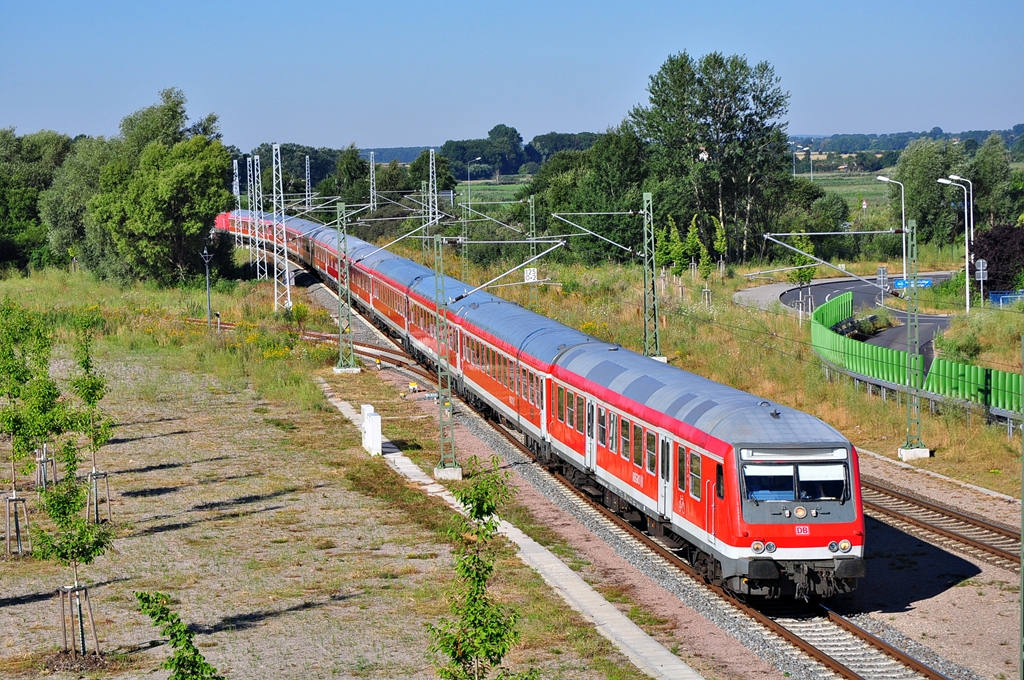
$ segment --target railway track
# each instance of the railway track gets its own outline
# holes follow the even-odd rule
[[[958,548],[977,558],[1020,574],[1021,537],[1020,532],[890,488],[876,481],[862,478],[861,483],[863,504],[865,511],[890,523],[944,546]]]
[[[787,611],[774,613],[749,606],[719,587],[704,582],[696,570],[674,551],[593,500],[558,473],[547,471],[586,512],[610,525],[611,531],[627,535],[673,568],[684,573],[717,596],[740,614],[816,661],[835,677],[855,680],[885,678],[904,680],[919,678],[941,680],[947,677],[873,635],[850,620],[823,606],[785,607]],[[515,433],[499,425],[497,430],[522,453],[533,460],[532,454]]]
[[[558,481],[565,495],[581,506],[581,510],[606,523],[611,531],[627,537],[655,555],[668,566],[687,575],[694,581],[718,596],[723,603],[764,631],[784,641],[822,666],[826,675],[853,680],[884,678],[895,680],[928,679],[943,680],[947,677],[880,639],[850,620],[823,606],[810,606],[783,612],[757,609],[741,602],[719,587],[704,582],[696,570],[672,550],[594,501],[558,473],[543,471]],[[895,521],[913,525],[924,524],[923,530],[969,545],[964,539],[968,537],[939,525],[932,515],[922,519],[901,514],[902,507],[916,505],[918,513],[938,513],[925,502],[870,483],[864,490],[865,506]],[[401,349],[361,342],[353,342],[357,355],[407,370],[430,383],[436,380],[436,374],[425,369]],[[519,451],[532,460],[534,455],[512,431],[500,424],[494,424],[494,429]],[[336,343],[337,334],[306,332],[299,334],[307,341]],[[1007,531],[1000,527],[980,529],[976,523],[974,531]],[[233,324],[222,324],[222,328],[233,329]],[[1004,547],[1002,560],[1010,554]],[[998,548],[989,545],[986,554]],[[961,522],[977,519],[960,517]],[[1019,552],[1020,540],[1018,533],[1016,545]],[[1012,536],[1004,536],[1003,540],[1013,540]]]

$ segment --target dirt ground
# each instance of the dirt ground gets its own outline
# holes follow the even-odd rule
[[[341,471],[346,457],[364,458],[355,429],[338,413],[303,414],[260,400],[248,389],[233,390],[204,375],[162,369],[154,356],[102,366],[113,387],[103,405],[118,424],[113,441],[100,452],[100,467],[110,472],[111,507],[118,534],[112,550],[80,572],[90,588],[101,650],[123,654],[103,677],[166,677],[168,672],[156,669],[170,651],[147,618],[138,613],[133,592],[159,590],[173,597],[172,608],[191,626],[202,654],[225,675],[236,678],[436,677],[426,651],[429,643],[426,624],[447,613],[443,592],[451,580],[452,561],[448,545],[427,529],[406,522],[381,501],[354,490]],[[28,559],[0,560],[0,677],[37,677],[42,657],[53,652],[61,634],[54,589],[70,580],[70,570]],[[546,677],[606,677],[570,648],[551,655],[533,652],[525,660],[544,669]],[[319,446],[297,436],[314,416],[327,437]],[[55,677],[85,677],[73,671]],[[624,661],[613,654],[609,667]]]

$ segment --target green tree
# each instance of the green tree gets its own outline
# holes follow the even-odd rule
[[[449,608],[452,618],[444,618],[428,628],[432,639],[430,651],[437,655],[437,673],[446,680],[480,680],[489,676],[492,669],[500,666],[505,656],[520,637],[516,625],[519,615],[514,609],[496,602],[487,594],[487,586],[495,566],[495,541],[500,521],[495,513],[513,497],[513,491],[507,482],[511,473],[499,471],[499,458],[492,457],[490,467],[485,468],[475,456],[467,466],[473,480],[470,484],[453,492],[456,498],[466,511],[466,517],[460,516],[448,534],[456,541],[455,558],[456,573],[460,579],[455,597],[450,600]],[[537,677],[535,671],[514,675],[502,669],[498,677],[504,679]]]
[[[649,105],[634,107],[631,118],[643,139],[651,144],[652,175],[685,178],[685,188],[692,198],[693,209],[700,215],[715,216],[729,231],[736,232],[741,256],[746,260],[748,240],[766,227],[764,202],[768,191],[787,182],[789,156],[783,119],[788,109],[788,94],[780,89],[773,69],[766,61],[750,66],[744,57],[713,53],[696,60],[685,52],[670,57],[649,81]]]
[[[435,175],[438,191],[449,191],[454,189],[459,183],[451,173],[449,160],[443,156],[435,154]],[[408,171],[410,180],[415,186],[424,181],[429,181],[429,164],[430,150],[426,148],[410,165]]]
[[[976,208],[988,223],[989,228],[994,227],[998,221],[1011,218],[1012,207],[1009,198],[1011,171],[1009,153],[1001,136],[992,133],[978,150],[970,165],[968,177],[974,182],[974,198]]]
[[[706,246],[701,241],[699,249],[698,274],[704,282],[706,289],[708,284],[708,280],[712,273],[714,268],[714,264],[710,254]]]
[[[36,524],[33,529],[37,557],[55,560],[62,566],[72,566],[75,586],[80,585],[78,565],[89,565],[109,548],[113,540],[113,531],[107,526],[88,522],[83,515],[87,497],[86,483],[76,476],[80,462],[78,449],[73,441],[67,440],[58,448],[56,457],[64,475],[61,481],[40,494],[45,511],[54,526],[48,530]]]
[[[50,187],[57,172],[72,150],[70,137],[51,131],[43,131],[18,137],[12,128],[0,129],[0,263],[9,262],[23,268],[30,263],[37,266],[49,263],[51,259],[46,238],[46,231],[39,217],[39,196]]]
[[[951,208],[951,203],[963,202],[963,194],[959,187],[944,187],[935,180],[963,170],[965,163],[962,146],[947,142],[921,138],[910,142],[901,154],[892,178],[904,183],[906,199],[906,219],[917,221],[919,238],[924,242],[952,243],[962,231],[957,228],[958,217],[963,215],[963,210]],[[895,222],[899,223],[901,219],[900,188],[895,185],[890,185],[890,202]]]
[[[798,253],[793,253],[792,262],[794,266],[803,268],[791,270],[787,274],[787,279],[792,283],[802,286],[808,285],[813,279],[816,269],[815,267],[805,266],[816,263],[814,259]],[[814,245],[809,236],[805,234],[801,234],[793,237],[793,246],[810,255],[815,255]]]
[[[499,123],[488,132],[488,140],[499,170],[503,174],[514,174],[526,159],[523,152],[523,139],[515,128]]]
[[[68,429],[71,418],[65,403],[60,401],[60,392],[55,381],[49,374],[52,339],[48,328],[41,316],[18,305],[8,297],[0,303],[0,430],[0,434],[10,442],[11,456],[12,488],[16,486],[17,464],[26,459],[44,442]],[[28,471],[33,464],[29,461]]]
[[[139,603],[141,613],[150,617],[155,626],[159,626],[161,635],[168,637],[173,654],[161,664],[162,668],[172,671],[168,680],[224,680],[215,667],[209,664],[194,643],[194,635],[181,620],[179,615],[169,609],[170,597],[162,593],[135,592],[135,596]]]
[[[690,223],[685,240],[683,241],[681,251],[676,261],[683,262],[688,259],[698,257],[701,251],[704,247],[700,237],[698,222],[698,215],[695,213]]]
[[[84,137],[75,142],[73,152],[56,173],[51,187],[40,195],[39,208],[43,226],[46,230],[51,253],[55,262],[66,263],[76,256],[86,268],[97,271],[103,267],[102,258],[104,253],[113,249],[113,243],[109,236],[88,219],[87,202],[101,190],[100,177],[103,167],[113,160],[116,144],[103,138]]]
[[[715,233],[713,245],[716,253],[722,257],[726,256],[728,249],[728,241],[725,226],[721,221],[714,217],[711,218],[715,228]]]
[[[166,284],[187,279],[203,269],[198,255],[209,242],[209,233],[216,215],[232,206],[233,198],[227,188],[230,156],[221,143],[202,136],[196,136],[169,147],[160,142],[150,143],[142,153],[137,170],[130,173],[122,162],[115,162],[104,168],[101,178],[102,193],[90,199],[89,210],[94,219],[109,231],[120,255],[142,276]]]

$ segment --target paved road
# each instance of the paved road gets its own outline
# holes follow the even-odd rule
[[[879,307],[883,297],[878,288],[857,279],[838,279],[814,284],[810,287],[815,307],[847,291],[853,292],[853,309]],[[933,349],[932,340],[936,334],[947,327],[951,317],[945,315],[919,314],[920,351],[925,358],[925,369],[929,366],[933,357]],[[891,310],[892,315],[899,320],[902,325],[888,329],[867,340],[869,344],[887,347],[898,350],[907,350],[907,342],[906,313],[899,310]],[[779,298],[782,303],[791,307],[797,307],[798,291],[793,289],[785,292]],[[931,278],[936,284],[949,278],[950,272],[921,273],[921,278]]]

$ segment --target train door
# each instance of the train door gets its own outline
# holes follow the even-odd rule
[[[704,503],[705,515],[705,529],[707,533],[708,544],[715,545],[716,541],[716,512],[717,508],[713,478],[707,474],[703,480]],[[702,467],[711,461],[707,459]]]
[[[585,445],[585,466],[588,471],[593,471],[596,467],[595,463],[596,459],[596,444],[594,428],[594,402],[588,397],[586,404],[586,422]]]
[[[672,510],[672,499],[673,495],[671,467],[672,467],[671,446],[671,441],[668,437],[661,436],[660,441],[660,467],[658,487],[658,512],[662,517],[666,517],[670,515]]]
[[[708,475],[704,483],[705,497],[705,528],[708,533],[708,540],[713,545],[716,541],[718,515],[717,511],[719,502],[724,500],[724,475],[722,463],[716,463],[714,476]]]

